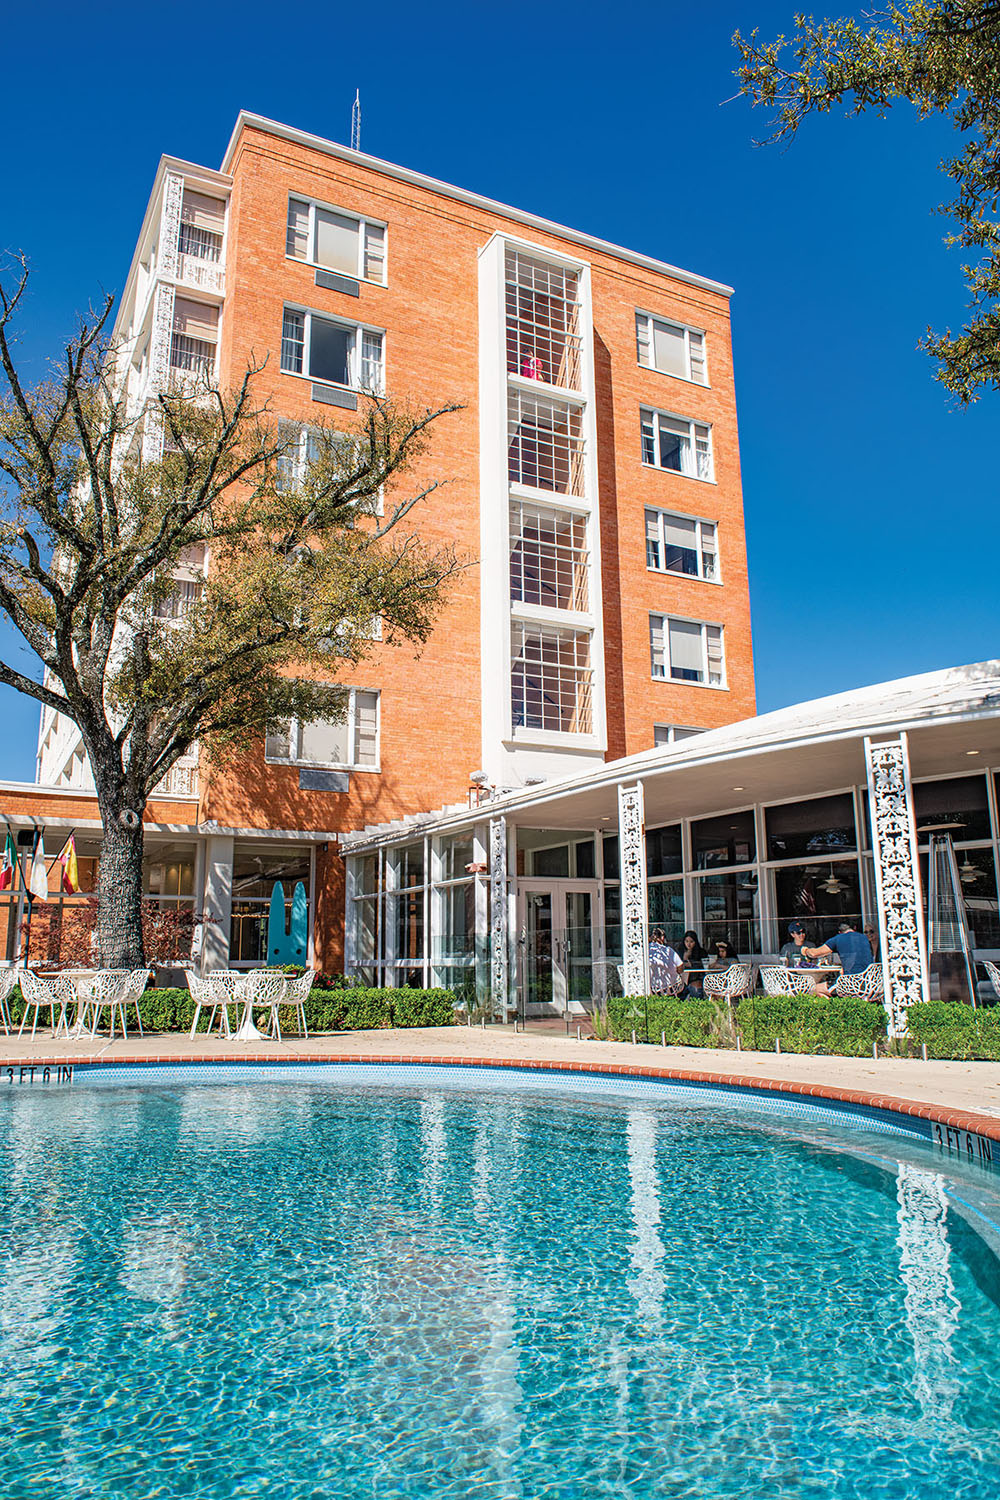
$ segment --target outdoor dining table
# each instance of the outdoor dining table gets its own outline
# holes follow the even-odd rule
[[[259,971],[252,970],[242,975],[234,987],[234,998],[237,1004],[245,1004],[244,1018],[233,1036],[235,1040],[245,1041],[266,1040],[266,1034],[260,1032],[253,1022],[252,1013],[254,1002],[248,981],[251,975]],[[287,994],[288,981],[286,978],[284,983]]]

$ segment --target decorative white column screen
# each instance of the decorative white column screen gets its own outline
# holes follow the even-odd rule
[[[619,785],[618,791],[622,929],[624,968],[624,992],[628,995],[645,995],[649,993],[649,958],[647,938],[647,896],[643,786],[640,782],[628,787]]]
[[[507,861],[507,826],[505,816],[494,816],[490,820],[490,975],[491,1009],[496,1018],[505,1020],[509,989],[508,884]]]
[[[505,294],[507,371],[513,375],[579,390],[582,383],[579,324],[579,274],[574,270],[553,265],[508,247],[505,259]]]
[[[929,992],[916,834],[905,734],[897,740],[874,744],[866,737],[865,748],[870,803],[875,876],[879,910],[880,952],[884,977],[884,999],[890,1036],[906,1035],[908,1006],[929,999]]]

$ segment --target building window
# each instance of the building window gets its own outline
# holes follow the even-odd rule
[[[708,384],[707,377],[704,334],[687,326],[672,323],[642,312],[636,311],[637,356],[640,365],[704,385]]]
[[[303,199],[290,198],[287,218],[286,256],[355,278],[385,284],[386,226],[382,223],[332,210]]]
[[[511,483],[574,496],[585,494],[584,454],[581,413],[575,406],[528,393],[520,389],[510,389],[508,401],[508,476]]]
[[[221,260],[226,207],[225,202],[191,190],[185,190],[183,195],[178,250],[180,254],[215,263]]]
[[[590,733],[592,729],[592,676],[589,633],[552,630],[516,623],[512,631],[512,718],[514,727],[560,733]]]
[[[641,413],[642,463],[691,477],[711,482],[714,478],[711,426],[685,418],[643,407]]]
[[[588,608],[588,568],[587,523],[585,517],[562,513],[520,502],[510,504],[510,590],[511,600],[558,609],[585,612]]]
[[[315,380],[379,394],[383,392],[383,333],[379,331],[337,321],[312,311],[284,308],[281,347],[281,370],[285,373],[303,375]]]
[[[645,513],[647,567],[652,570],[681,574],[715,582],[719,581],[715,523],[687,517],[656,509],[647,509]]]
[[[506,350],[508,373],[572,389],[580,389],[582,385],[581,342],[579,331],[579,272],[538,259],[508,247],[505,259]]]
[[[336,720],[316,720],[306,724],[294,719],[271,725],[266,736],[265,757],[268,761],[336,767],[376,767],[378,762],[379,693],[351,688],[346,716]]]
[[[651,672],[654,679],[666,679],[724,687],[724,671],[722,626],[658,615],[650,615]]]
[[[219,316],[219,308],[179,296],[175,300],[169,362],[173,369],[192,374],[209,381],[214,380]]]
[[[704,728],[683,726],[670,724],[655,724],[654,729],[653,747],[666,747],[705,732]]]

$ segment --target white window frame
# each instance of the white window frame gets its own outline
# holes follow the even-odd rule
[[[640,409],[640,454],[643,465],[680,478],[692,479],[700,483],[715,483],[713,423],[701,422],[678,413],[644,405]],[[689,467],[676,470],[662,465],[659,461],[659,418],[686,425],[688,429],[687,450]],[[697,443],[699,430],[707,434],[707,474],[697,473],[698,463]],[[644,455],[643,429],[648,419],[652,419],[654,460],[651,464]]]
[[[637,361],[640,367],[664,374],[671,378],[684,380],[703,387],[709,387],[707,348],[707,334],[705,329],[696,327],[637,308],[635,314]],[[662,370],[654,363],[655,355],[654,323],[683,333],[687,375],[678,375],[675,371]],[[701,338],[702,344],[701,358],[704,371],[704,380],[692,375],[691,334]],[[642,358],[643,346],[647,350],[648,360]]]
[[[327,270],[332,274],[353,275],[356,280],[375,286],[384,286],[388,284],[388,226],[386,222],[312,198],[305,194],[289,192],[285,218],[286,258],[298,264],[305,264],[319,270]],[[317,210],[328,212],[353,221],[358,225],[358,247],[357,268],[354,273],[344,272],[324,266],[315,258],[316,248],[316,218]],[[305,204],[308,210],[308,241],[309,257],[293,256],[288,249],[288,225],[290,206],[293,201]],[[382,230],[382,259],[383,279],[379,281],[364,275],[366,252],[367,228]]]
[[[371,764],[352,761],[334,762],[318,762],[314,760],[304,759],[300,755],[291,753],[286,757],[274,755],[267,751],[267,734],[265,738],[265,762],[269,764],[322,769],[334,769],[376,773],[380,771],[381,743],[381,693],[379,689],[360,687],[349,689],[349,702],[346,720],[349,745],[354,746],[356,733],[356,694],[361,693],[373,693],[376,699],[375,760]],[[288,735],[290,750],[300,750],[302,725],[298,718],[280,721],[290,726]]]
[[[727,689],[725,642],[725,629],[721,622],[709,622],[673,614],[650,612],[649,621],[651,677],[655,682],[663,682],[675,687],[706,688],[716,691]],[[669,656],[669,626],[671,622],[698,625],[701,631],[703,681],[673,676]],[[718,631],[720,682],[709,682],[708,630]],[[653,653],[653,643],[652,636],[654,621],[658,621],[663,638],[664,670],[657,673]]]
[[[284,341],[284,317],[286,313],[298,314],[304,317],[302,359],[303,370],[298,371],[287,369],[281,362],[281,373],[313,383],[356,392],[363,394],[370,390],[377,395],[384,395],[386,359],[386,335],[384,329],[334,316],[320,310],[292,303],[284,303],[282,311],[282,326],[281,345]],[[348,330],[353,334],[350,356],[350,383],[346,385],[308,373],[311,354],[311,329],[314,316]],[[371,387],[363,386],[360,381],[363,339],[365,334],[377,336],[381,342],[381,356],[378,384]]]
[[[675,724],[655,723],[654,728],[654,748],[662,748],[681,743],[700,734],[707,732],[707,726],[690,726]],[[656,731],[665,731],[666,739],[657,742]]]
[[[292,467],[294,485],[301,485],[304,479],[308,458],[308,444],[310,435],[318,429],[311,424],[283,418],[279,420],[279,437],[287,436],[289,444],[294,444],[294,456],[289,455],[287,461]],[[374,513],[378,517],[384,516],[384,485],[379,487]],[[276,488],[281,492],[285,492],[287,486],[276,482]],[[345,430],[343,435],[350,437],[355,435]]]
[[[718,525],[716,521],[654,506],[645,506],[644,511],[644,527],[650,516],[656,516],[658,536],[657,543],[663,554],[667,546],[663,534],[664,520],[676,520],[694,523],[696,542],[694,549],[697,557],[698,572],[693,575],[665,567],[655,567],[649,562],[648,545],[648,531],[644,539],[646,543],[647,570],[666,576],[704,582],[714,585],[722,585]],[[715,557],[715,576],[707,577],[703,570],[704,564],[703,527],[711,527],[714,534],[714,547],[710,549]]]

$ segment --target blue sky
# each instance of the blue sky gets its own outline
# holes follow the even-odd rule
[[[1000,552],[995,396],[966,411],[954,407],[916,345],[927,324],[958,326],[964,311],[959,255],[941,244],[948,225],[932,212],[949,188],[936,166],[956,141],[947,125],[902,111],[886,120],[813,120],[789,148],[754,148],[766,121],[734,96],[732,31],[758,26],[766,38],[791,26],[792,4],[583,3],[570,11],[515,1],[414,7],[387,0],[378,8],[207,4],[196,13],[99,2],[81,7],[44,2],[7,18],[8,66],[0,103],[5,151],[0,246],[29,253],[35,280],[22,341],[23,360],[39,375],[87,301],[122,284],[160,152],[217,166],[241,106],[338,140],[348,140],[354,88],[362,89],[364,150],[719,279],[737,288],[732,307],[760,711],[854,686],[1000,654],[991,565]],[[0,689],[5,734],[0,745],[0,777],[32,778],[37,714],[34,703]]]

